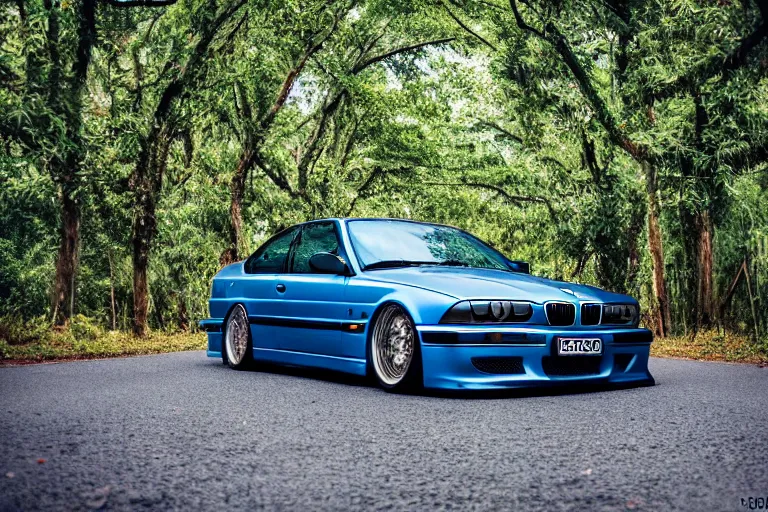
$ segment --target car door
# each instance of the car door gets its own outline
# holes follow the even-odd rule
[[[288,273],[279,276],[276,283],[276,289],[279,299],[277,303],[282,324],[277,327],[279,334],[279,346],[283,350],[314,354],[337,356],[341,353],[341,333],[340,328],[345,312],[343,301],[344,291],[348,276],[317,273],[309,266],[310,257],[319,252],[329,252],[344,257],[339,232],[339,224],[335,221],[321,221],[303,225],[292,247],[288,260]]]
[[[299,227],[294,227],[278,234],[263,245],[250,257],[246,261],[244,266],[245,276],[242,282],[242,290],[237,291],[243,298],[249,318],[254,348],[279,349],[278,342],[280,334],[272,319],[280,314],[280,310],[278,306],[279,298],[276,289],[277,276],[283,275],[287,266],[287,258],[293,241],[299,231]]]

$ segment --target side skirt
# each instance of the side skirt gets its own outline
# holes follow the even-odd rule
[[[366,363],[365,359],[350,358],[283,350],[259,348],[254,347],[253,352],[254,358],[258,361],[262,361],[280,364],[319,368],[333,370],[362,376],[366,376]]]

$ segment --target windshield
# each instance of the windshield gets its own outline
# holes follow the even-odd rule
[[[455,228],[393,220],[356,220],[348,222],[348,230],[352,244],[361,266],[365,269],[425,265],[467,266],[469,267],[511,270],[506,260],[501,254],[470,235]]]

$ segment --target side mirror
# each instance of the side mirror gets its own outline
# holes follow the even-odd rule
[[[516,271],[521,273],[530,274],[530,264],[524,261],[514,260],[516,261],[511,261],[512,265],[512,270]]]
[[[310,269],[320,273],[340,275],[344,275],[348,274],[348,268],[346,264],[339,256],[326,252],[320,252],[313,255],[309,260]]]

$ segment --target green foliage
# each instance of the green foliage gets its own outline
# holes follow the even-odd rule
[[[761,339],[756,342],[748,336],[738,334],[730,332],[704,331],[694,336],[680,336],[657,339],[652,346],[651,355],[658,357],[672,357],[701,360],[739,362],[756,363],[762,365],[768,364],[768,339]]]
[[[177,333],[173,334],[155,333],[144,339],[138,339],[124,332],[116,331],[106,331],[100,326],[82,315],[75,315],[67,329],[51,330],[48,322],[44,318],[39,318],[23,321],[16,317],[0,317],[0,364],[19,362],[40,362],[48,360],[73,359],[86,359],[162,353],[189,350],[201,350],[205,348],[205,333]]]

